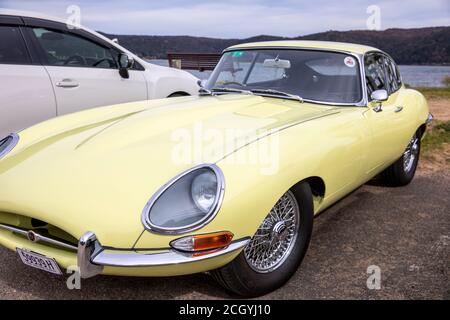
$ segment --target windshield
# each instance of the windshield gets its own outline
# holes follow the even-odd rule
[[[359,64],[357,59],[353,56],[341,53],[310,50],[263,49],[247,50],[231,51],[224,53],[219,63],[215,69],[206,85],[206,89],[211,90],[219,88],[238,89],[250,91],[255,90],[268,90],[277,91],[301,97],[306,100],[335,103],[346,103],[353,104],[362,100]]]

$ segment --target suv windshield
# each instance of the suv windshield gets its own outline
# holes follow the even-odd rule
[[[283,93],[297,96],[306,100],[322,102],[354,104],[360,102],[362,98],[359,63],[355,57],[341,53],[310,50],[262,49],[250,49],[246,50],[232,51],[224,53],[219,63],[215,69],[206,85],[206,89],[225,88],[253,91],[257,96],[264,90],[278,91]]]

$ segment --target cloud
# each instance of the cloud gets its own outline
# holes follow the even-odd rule
[[[262,0],[214,2],[204,0],[190,1],[173,0],[157,1],[118,0],[104,1],[65,1],[46,0],[40,1],[24,0],[20,1],[0,0],[0,7],[30,10],[67,18],[66,7],[75,4],[80,6],[82,14],[82,24],[94,29],[110,33],[125,34],[178,35],[188,35],[230,38],[243,38],[262,34],[288,36],[295,36],[330,30],[366,29],[367,6],[372,4],[379,5],[381,9],[381,28],[399,27],[403,28],[444,25],[450,25],[449,14],[450,8],[447,0],[430,0],[426,2],[415,0],[404,2],[389,0],[374,1],[357,0],[350,3],[327,0],[317,0],[309,2],[294,0],[284,0],[274,1]]]

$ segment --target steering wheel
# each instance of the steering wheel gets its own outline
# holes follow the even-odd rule
[[[71,56],[64,61],[64,65],[67,65],[73,62],[76,62],[81,65],[87,65],[87,62],[85,58],[79,55],[75,55]]]
[[[110,67],[111,65],[111,60],[107,58],[102,58],[104,59],[101,59],[95,62],[92,66],[96,67],[97,66],[101,63],[105,61],[107,61]]]

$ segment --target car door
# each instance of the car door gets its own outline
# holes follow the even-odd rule
[[[92,37],[88,38],[70,31],[38,27],[31,27],[31,34],[40,50],[43,62],[50,76],[56,98],[58,115],[66,114],[90,108],[127,102],[147,100],[147,84],[142,71],[134,71],[130,70],[128,78],[123,78],[118,72],[118,57],[120,53],[117,49],[108,46],[104,43],[94,41]]]
[[[388,66],[389,62],[388,57],[381,53],[372,53],[365,56],[365,66],[366,84],[369,101],[369,107],[365,114],[371,130],[371,143],[368,147],[367,173],[370,175],[379,171],[396,160],[400,155],[400,151],[403,145],[404,137],[399,133],[404,125],[403,107],[398,88],[392,86]],[[377,90],[386,90],[389,96],[387,100],[382,102],[371,101],[371,93]]]
[[[21,21],[19,17],[0,16],[0,130],[0,138],[10,133],[19,131],[34,124],[50,118],[56,116],[56,109],[55,98],[49,77],[43,66],[34,62],[26,46],[21,29]]]

